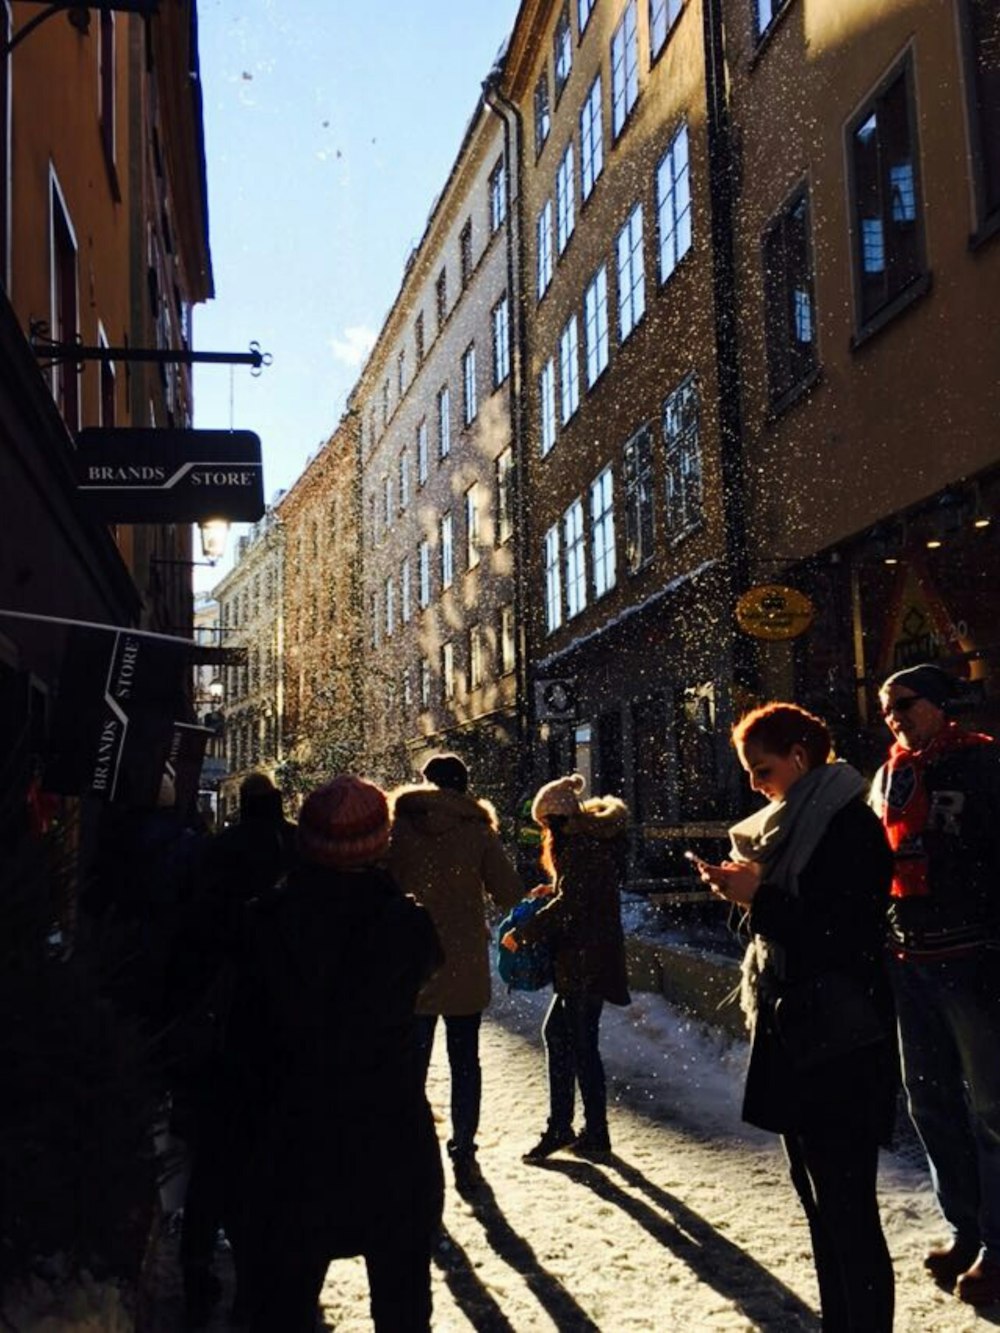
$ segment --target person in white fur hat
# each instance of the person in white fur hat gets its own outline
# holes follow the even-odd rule
[[[504,937],[505,948],[541,940],[548,941],[553,953],[554,995],[543,1025],[549,1080],[550,1108],[548,1124],[538,1143],[523,1156],[526,1162],[539,1162],[565,1146],[582,1156],[598,1156],[610,1151],[604,1070],[599,1051],[599,1024],[604,1003],[630,1004],[620,909],[620,890],[626,867],[628,810],[623,801],[611,795],[581,800],[586,780],[576,772],[542,786],[532,802],[532,816],[542,829],[541,863],[554,885],[553,899],[532,918]],[[573,1128],[575,1087],[579,1086],[586,1124],[578,1135]]]

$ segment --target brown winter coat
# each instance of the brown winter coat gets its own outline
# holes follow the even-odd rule
[[[620,886],[625,874],[627,807],[618,798],[607,796],[585,800],[579,813],[568,817],[564,826],[564,839],[556,855],[556,894],[548,905],[517,929],[517,938],[527,943],[545,939],[553,949],[554,989],[557,994],[589,993],[616,1005],[629,1005],[624,937],[620,911]]]
[[[480,1013],[490,1001],[489,935],[484,894],[506,911],[524,896],[523,884],[501,844],[495,813],[489,803],[466,794],[426,785],[403,788],[392,794],[393,819],[388,865],[397,883],[430,911],[444,952],[445,963],[418,995],[416,1013],[457,1016]]]

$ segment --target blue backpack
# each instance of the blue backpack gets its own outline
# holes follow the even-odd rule
[[[520,944],[516,951],[511,951],[498,944],[498,969],[501,980],[506,984],[509,990],[532,991],[540,989],[553,982],[553,967],[551,950],[548,942],[540,941],[530,944]],[[498,940],[502,940],[508,932],[521,926],[551,901],[551,896],[525,897],[501,921],[498,930]]]

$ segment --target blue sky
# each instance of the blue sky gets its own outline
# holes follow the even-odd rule
[[[385,0],[360,4],[355,0],[199,0],[200,38],[215,301],[194,311],[194,346],[210,350],[243,350],[255,339],[275,360],[257,379],[246,368],[200,367],[195,376],[196,426],[255,430],[263,440],[266,496],[290,485],[337,422],[359,366],[398,289],[408,251],[420,238],[433,200],[447,177],[484,79],[517,13],[518,0]]]

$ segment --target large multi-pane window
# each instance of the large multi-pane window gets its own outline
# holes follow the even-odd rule
[[[475,420],[477,413],[476,360],[475,346],[472,342],[467,348],[462,358],[463,378],[463,411],[464,425],[469,426]]]
[[[479,489],[478,483],[474,483],[467,490],[465,494],[466,552],[466,568],[471,569],[479,565],[481,540],[481,523]]]
[[[625,514],[626,562],[628,571],[635,574],[652,558],[654,534],[654,504],[652,458],[652,435],[645,425],[625,443],[623,457],[623,470]]]
[[[430,602],[430,545],[428,540],[422,539],[418,547],[418,600],[420,608],[426,608]]]
[[[584,299],[586,366],[588,388],[592,387],[608,365],[609,353],[609,336],[607,298],[607,268],[603,264],[586,288]]]
[[[450,512],[443,515],[440,520],[440,542],[441,576],[442,589],[447,589],[452,585],[454,574],[453,519]]]
[[[789,0],[753,0],[754,6],[755,28],[758,37],[762,37],[776,20],[787,4]]]
[[[553,270],[553,220],[551,200],[547,200],[538,215],[536,222],[536,277],[537,299],[541,300],[551,281]]]
[[[547,71],[543,71],[536,84],[534,92],[534,133],[536,157],[540,154],[549,134],[551,127],[551,114]]]
[[[443,698],[447,701],[453,700],[455,694],[454,646],[451,641],[447,641],[442,645],[441,654]]]
[[[580,111],[581,198],[587,200],[603,168],[603,132],[601,75],[597,74]]]
[[[556,177],[556,235],[558,254],[563,253],[575,227],[575,206],[574,191],[575,179],[573,142],[570,140],[558,165]]]
[[[405,511],[408,507],[410,498],[410,462],[408,450],[404,449],[399,456],[398,467],[399,506],[401,511]]]
[[[439,391],[437,397],[438,429],[438,456],[442,459],[448,456],[451,451],[450,409],[450,390],[446,384]]]
[[[495,233],[505,221],[506,215],[506,176],[504,159],[500,157],[489,177],[489,205],[490,227],[491,234]]]
[[[617,284],[618,296],[619,340],[624,342],[644,315],[645,307],[645,282],[643,252],[643,216],[641,203],[635,205],[616,238]]]
[[[595,597],[599,598],[612,588],[616,581],[616,560],[613,497],[613,470],[609,465],[599,475],[590,486],[591,554],[592,580]]]
[[[585,30],[596,3],[596,0],[577,0],[578,30],[581,38]]]
[[[689,375],[666,399],[663,406],[662,424],[665,453],[666,507],[666,529],[669,537],[676,540],[698,526],[702,517],[702,475],[699,433],[699,406],[695,376]]]
[[[658,165],[656,174],[657,212],[659,235],[659,278],[663,283],[673,272],[677,264],[690,248],[692,238],[688,127],[684,123],[676,132]]]
[[[513,533],[513,518],[514,508],[513,485],[514,478],[512,449],[508,447],[500,453],[495,462],[496,498],[496,543],[502,544],[508,541]]]
[[[612,104],[612,122],[613,138],[618,138],[638,97],[638,43],[637,0],[628,0],[622,17],[612,36],[611,48]]]
[[[671,29],[682,11],[684,0],[648,0],[649,6],[650,47],[651,57],[654,60],[663,48]]]
[[[575,499],[563,515],[563,544],[567,618],[571,619],[582,612],[587,602],[586,573],[586,560],[583,505],[581,499]]]
[[[545,594],[546,626],[547,632],[552,633],[562,624],[562,601],[560,555],[560,538],[559,525],[555,524],[547,531],[544,542],[545,562]]]
[[[505,293],[491,311],[493,364],[493,387],[498,388],[508,378],[510,371],[510,330],[509,301]]]
[[[420,486],[424,485],[428,478],[428,442],[427,423],[425,418],[417,425],[416,436],[417,479]]]
[[[813,371],[817,363],[808,197],[804,189],[799,191],[769,226],[764,236],[762,248],[765,304],[765,336],[768,358],[771,400],[780,399]]]
[[[549,452],[555,443],[556,432],[555,385],[555,371],[553,358],[549,358],[543,367],[539,379],[540,431],[540,448],[543,456]]]
[[[557,103],[569,78],[572,66],[572,34],[568,0],[566,0],[558,17],[553,37],[553,59],[555,94]]]
[[[572,314],[560,334],[560,390],[561,424],[565,425],[577,410],[580,398],[579,375],[579,341],[577,316]]]
[[[997,0],[966,0],[963,7],[967,73],[965,81],[969,106],[969,121],[977,204],[977,223],[980,234],[987,233],[1000,218],[1000,5]]]
[[[484,649],[482,627],[478,624],[473,624],[468,631],[468,687],[470,691],[477,689],[482,685],[484,673]]]
[[[514,609],[512,604],[505,604],[500,609],[500,657],[501,673],[506,674],[513,671],[515,667],[515,630]]]
[[[911,67],[907,58],[849,126],[849,137],[854,223],[854,256],[859,302],[859,323],[864,325],[924,272],[920,211],[920,193],[917,166],[917,138],[910,93]]]
[[[407,624],[412,616],[411,567],[411,561],[409,556],[403,558],[400,568],[400,614],[402,623]]]

